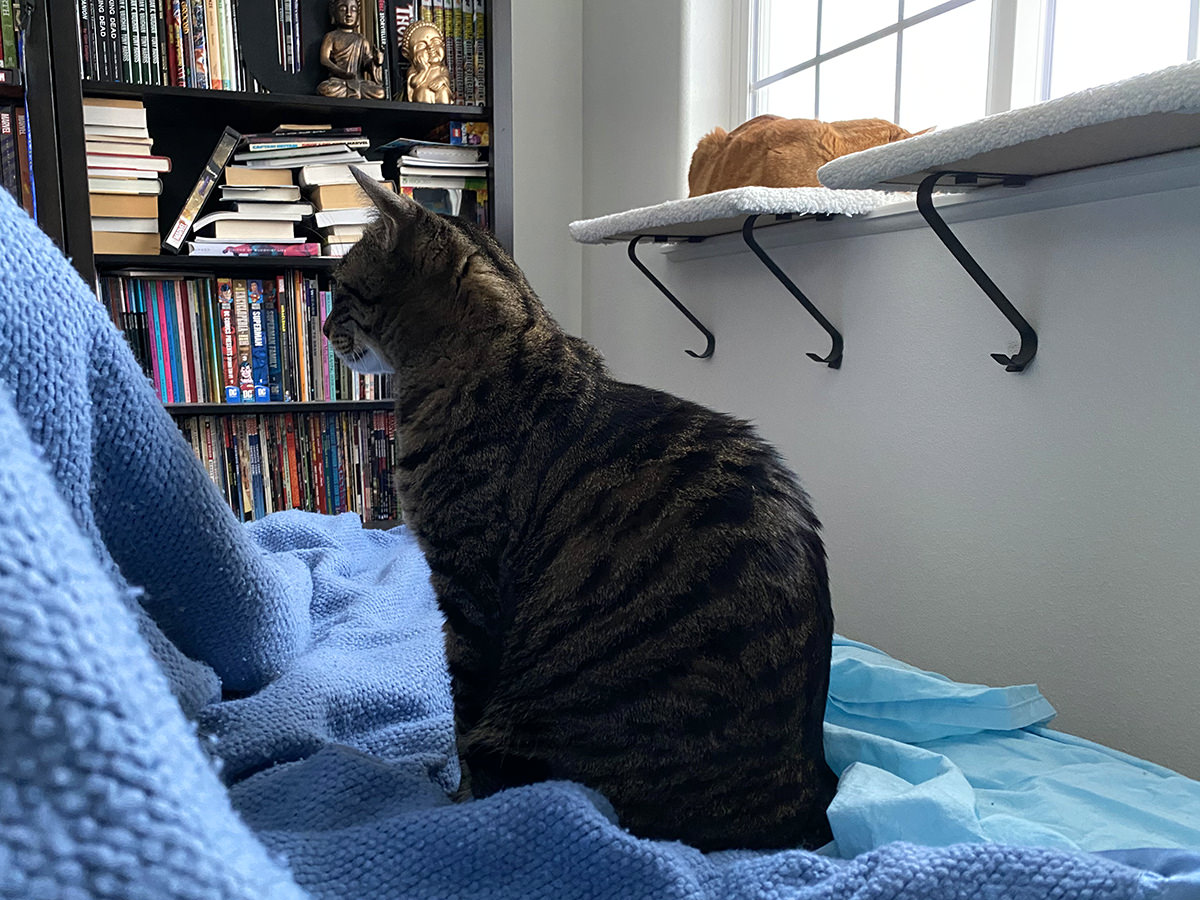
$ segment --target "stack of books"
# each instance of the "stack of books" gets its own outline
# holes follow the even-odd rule
[[[480,146],[456,145],[420,140],[401,139],[390,144],[406,149],[399,159],[398,180],[400,191],[431,211],[467,218],[484,228],[488,226],[488,190],[487,185],[488,163],[484,157],[485,148]]]
[[[327,126],[281,126],[273,132],[244,136],[227,127],[163,244],[170,251],[179,253],[188,234],[197,232],[188,243],[188,252],[195,255],[292,256],[342,255],[359,239],[362,227],[373,218],[372,206],[359,189],[350,166],[359,168],[384,185],[381,161],[368,161],[360,151],[370,144],[358,126],[336,129]],[[200,216],[209,194],[220,183],[223,208]]]
[[[360,189],[347,165],[342,167],[330,166],[310,166],[301,171],[301,180],[309,190],[309,197],[315,209],[314,224],[321,235],[324,255],[332,257],[343,257],[361,237],[364,227],[375,217],[374,207]],[[356,165],[387,189],[393,189],[392,183],[383,179],[380,161]]]
[[[140,100],[85,98],[83,104],[86,158],[94,253],[157,255],[159,251],[158,197],[162,187],[159,175],[172,169],[169,157],[151,155],[152,140],[147,129],[145,108]]]

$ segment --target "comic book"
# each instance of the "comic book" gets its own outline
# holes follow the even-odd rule
[[[250,320],[251,364],[253,384],[253,402],[269,402],[269,384],[267,338],[264,303],[263,279],[248,279],[246,283],[247,287],[247,298]]]

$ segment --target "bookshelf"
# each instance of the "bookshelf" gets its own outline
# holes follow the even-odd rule
[[[26,87],[38,112],[31,119],[40,225],[70,258],[83,278],[95,286],[115,276],[173,279],[270,277],[296,271],[326,284],[337,258],[97,254],[93,252],[83,120],[84,98],[135,99],[144,105],[155,154],[171,158],[171,171],[163,174],[158,207],[160,236],[170,228],[226,125],[243,134],[268,132],[282,124],[360,126],[374,147],[399,137],[420,138],[449,120],[487,122],[490,130],[488,181],[490,227],[501,244],[512,250],[511,0],[486,0],[487,103],[483,105],[422,104],[397,101],[329,98],[305,93],[236,91],[91,80],[82,71],[79,25],[72,3],[38,3],[26,34],[28,77]],[[249,403],[163,402],[186,435],[202,422],[232,431],[271,422],[274,429],[286,418],[323,422],[334,429],[391,413],[391,400],[382,398],[363,400],[307,400]],[[395,176],[395,156],[384,156],[384,177]],[[325,9],[328,0],[300,0],[304,4]],[[267,450],[265,431],[261,451],[265,462]]]

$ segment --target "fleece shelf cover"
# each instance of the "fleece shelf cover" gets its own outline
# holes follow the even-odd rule
[[[639,208],[591,219],[575,221],[569,224],[570,235],[578,242],[595,244],[630,240],[641,235],[676,241],[740,232],[747,216],[758,214],[771,216],[789,214],[797,217],[824,214],[860,215],[892,199],[878,191],[836,190],[820,187],[774,188],[752,186],[731,189]],[[762,221],[763,226],[778,221],[772,218]]]
[[[1075,93],[1063,97],[837,158],[822,166],[817,173],[822,183],[833,188],[899,190],[910,191],[933,171],[949,171],[1040,176],[1200,146],[1200,59]],[[955,186],[943,183],[937,190],[952,190]]]

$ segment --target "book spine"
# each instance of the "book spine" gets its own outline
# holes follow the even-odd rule
[[[216,0],[205,0],[206,44],[206,50],[210,85],[212,89],[221,90],[226,88],[221,60],[221,24],[217,14]]]
[[[280,353],[281,348],[280,335],[280,310],[282,306],[279,302],[279,287],[282,282],[282,276],[274,283],[264,283],[264,307],[267,344],[268,390],[269,400],[280,403],[284,398]]]
[[[216,304],[215,283],[213,279],[207,277],[203,282],[203,293],[205,356],[208,375],[206,383],[207,402],[222,402],[224,398],[224,372],[220,325],[220,314]]]
[[[167,350],[170,366],[169,374],[170,394],[173,402],[186,402],[186,389],[181,356],[182,345],[181,334],[181,324],[178,319],[174,288],[175,282],[159,281],[157,289],[160,293],[166,319],[166,332],[168,337]]]
[[[292,61],[292,72],[299,72],[302,68],[301,35],[301,15],[300,10],[301,0],[288,0],[291,11],[293,25],[291,45]],[[360,2],[360,12],[363,7]]]
[[[336,359],[332,346],[324,335],[324,326],[331,308],[331,292],[324,291],[320,293],[320,308],[322,360],[326,397],[330,400],[337,400]]]
[[[0,0],[0,52],[2,52],[3,61],[0,65],[1,67],[19,71],[20,67],[16,51],[15,28],[12,0]]]
[[[155,85],[162,85],[166,84],[165,76],[166,70],[165,36],[163,0],[149,0],[148,15],[148,37],[151,61],[150,65],[151,83]]]
[[[222,72],[224,90],[238,90],[236,71],[236,49],[233,42],[231,0],[217,0],[217,15],[220,38],[220,61]]]
[[[156,366],[159,372],[159,384],[161,397],[164,403],[172,402],[172,386],[169,360],[169,336],[161,292],[156,282],[144,281],[141,286],[148,303],[153,310],[156,347]]]
[[[463,13],[463,3],[472,3],[472,0],[451,0],[452,9],[448,11],[451,17],[452,25],[452,36],[454,67],[452,72],[453,96],[453,102],[457,105],[464,105],[465,101],[464,53],[465,49]]]
[[[240,402],[251,403],[255,401],[252,357],[251,352],[251,331],[247,282],[243,279],[235,279],[233,283],[234,313],[237,343],[236,357],[238,369],[237,382],[240,393]]]
[[[195,24],[192,11],[191,0],[181,0],[180,6],[182,43],[181,48],[183,52],[186,81],[184,86],[195,88],[199,87],[197,69],[195,62],[196,51],[194,33]]]
[[[170,283],[170,290],[177,331],[177,339],[175,345],[180,377],[179,396],[183,402],[194,402],[193,392],[192,365],[194,361],[191,357],[190,317],[186,303],[186,283],[180,279]]]
[[[301,489],[297,464],[295,426],[294,416],[289,412],[283,415],[286,465],[288,470],[289,504],[291,508],[302,508]]]
[[[216,464],[213,441],[211,417],[201,417],[200,423],[201,437],[203,448],[203,459],[206,471],[210,479],[219,490],[223,489]]]
[[[261,519],[265,514],[265,507],[263,477],[263,466],[258,429],[257,416],[250,416],[246,424],[248,441],[248,448],[250,467],[254,519]]]
[[[205,203],[238,142],[240,136],[232,128],[226,127],[198,180],[171,228],[161,243],[164,248],[174,253],[178,253],[197,216]]]
[[[277,13],[279,29],[280,63],[282,68],[289,73],[294,71],[292,32],[293,27],[292,14],[292,6],[289,0],[278,0]]]
[[[81,76],[86,79],[94,80],[96,76],[92,68],[93,61],[90,10],[88,0],[76,0],[76,13],[79,24],[78,32],[79,40],[79,57]]]
[[[388,14],[388,0],[375,0],[375,35],[374,46],[382,52],[383,57],[381,73],[385,99],[392,99],[392,84],[388,50],[388,30],[387,26]]]
[[[473,0],[463,0],[463,86],[462,101],[464,105],[475,105],[475,31],[474,4]]]
[[[134,19],[133,26],[136,37],[135,50],[135,59],[137,66],[134,80],[138,83],[146,85],[152,84],[152,77],[150,71],[150,59],[148,11],[148,0],[133,0],[131,12]]]
[[[220,341],[223,379],[224,403],[238,403],[241,399],[238,376],[237,336],[232,281],[227,278],[217,278],[217,298],[220,321]]]
[[[314,491],[316,500],[317,510],[326,515],[329,511],[327,496],[325,457],[325,450],[323,438],[322,416],[315,414],[310,419],[310,431],[313,443],[313,458],[315,477]]]
[[[485,0],[473,0],[474,8],[475,42],[475,60],[474,64],[475,78],[475,105],[482,106],[487,105],[487,33]]]
[[[263,287],[261,279],[250,279],[246,281],[250,320],[251,364],[253,383],[253,402],[266,402],[270,399],[268,383],[268,367],[264,313]]]
[[[203,332],[199,279],[190,278],[183,281],[183,308],[187,318],[188,345],[191,385],[192,402],[207,402],[205,383],[206,374],[203,351]]]
[[[188,87],[188,73],[186,65],[186,49],[183,31],[183,16],[181,0],[171,0],[169,16],[169,51],[171,59],[171,84],[180,87]]]
[[[203,0],[194,0],[190,4],[192,15],[192,26],[193,60],[195,71],[195,87],[208,90],[211,86],[208,58],[208,25],[205,13],[205,5]]]
[[[15,200],[20,201],[19,174],[17,167],[17,146],[13,120],[13,108],[7,105],[0,106],[0,185],[12,195]]]
[[[248,417],[238,417],[237,430],[238,455],[242,497],[241,501],[244,521],[252,520],[254,509],[251,460],[249,451],[248,430]]]
[[[132,81],[132,43],[130,39],[130,4],[134,0],[120,0],[118,10],[118,17],[117,33],[119,41],[120,81],[128,83]]]

